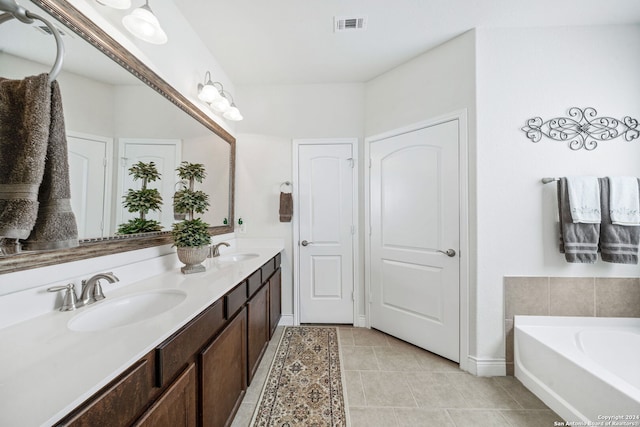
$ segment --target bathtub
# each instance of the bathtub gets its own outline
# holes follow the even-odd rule
[[[623,425],[640,426],[640,318],[555,317],[547,316],[514,316],[514,344],[515,376],[548,406],[566,421],[576,422],[580,425]]]

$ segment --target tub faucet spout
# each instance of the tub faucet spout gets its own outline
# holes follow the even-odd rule
[[[80,300],[83,305],[88,305],[103,299],[105,298],[100,283],[99,284],[100,279],[104,279],[111,283],[119,282],[119,280],[111,271],[106,273],[99,273],[86,280],[82,280],[82,288]]]

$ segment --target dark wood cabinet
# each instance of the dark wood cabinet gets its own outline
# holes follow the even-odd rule
[[[252,297],[247,304],[247,313],[248,317],[247,334],[248,382],[250,384],[269,341],[269,301],[268,296],[269,286],[265,283]]]
[[[172,384],[153,405],[134,425],[136,427],[196,427],[196,366],[192,363],[187,368]]]
[[[57,426],[91,427],[107,425],[111,427],[130,426],[142,413],[146,408],[149,401],[159,394],[159,390],[154,388],[154,362],[153,353],[149,353],[112,382],[97,393],[90,400],[57,424]]]
[[[117,427],[124,426],[183,427],[200,426],[225,427],[230,425],[245,394],[248,383],[255,373],[280,317],[281,283],[280,254],[278,254],[198,315],[59,422],[55,426],[102,426]]]
[[[269,280],[269,324],[270,322],[269,338],[270,340],[273,335],[281,317],[281,269],[278,268]]]
[[[200,382],[201,410],[202,426],[220,427],[230,425],[247,388],[246,371],[246,309],[243,308],[212,343],[200,354],[201,377]]]
[[[156,349],[156,385],[161,388],[167,383],[189,363],[194,356],[224,325],[226,321],[223,308],[224,304],[222,300],[218,300],[206,309],[184,327],[162,343]]]

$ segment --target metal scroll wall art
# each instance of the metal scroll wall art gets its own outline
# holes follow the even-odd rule
[[[590,151],[595,149],[600,141],[608,141],[624,135],[625,141],[631,141],[640,137],[640,132],[637,119],[626,116],[620,120],[609,117],[597,117],[597,110],[589,107],[582,109],[573,106],[568,112],[569,117],[557,117],[545,121],[541,118],[537,117],[527,120],[527,125],[521,128],[533,142],[539,142],[543,136],[558,141],[569,141],[569,148],[573,150],[583,149]]]

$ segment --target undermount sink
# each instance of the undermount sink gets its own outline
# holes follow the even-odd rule
[[[95,307],[87,307],[85,311],[78,314],[71,319],[68,324],[69,329],[76,331],[95,331],[111,329],[136,323],[159,315],[181,303],[186,297],[186,292],[179,290],[157,290],[125,296],[100,302]]]
[[[249,260],[258,257],[259,255],[255,253],[237,253],[233,254],[223,255],[218,257],[218,261],[223,262],[240,262]]]

